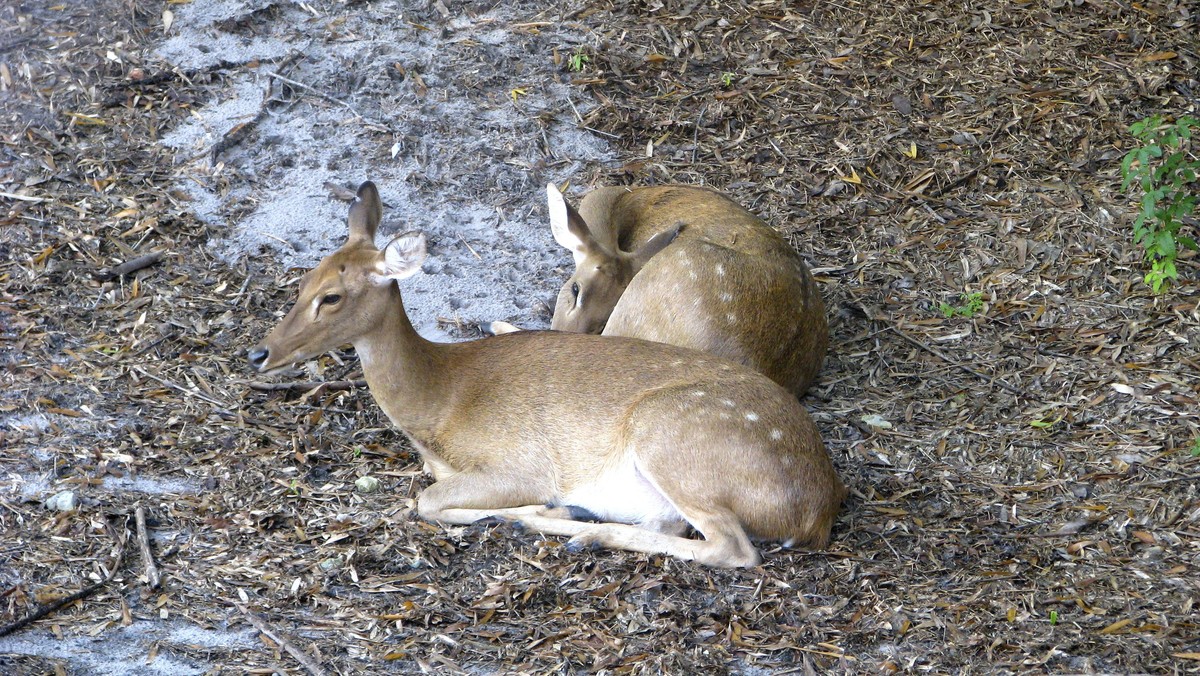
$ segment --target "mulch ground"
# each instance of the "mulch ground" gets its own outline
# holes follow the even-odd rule
[[[207,227],[190,216],[168,152],[153,141],[207,97],[223,73],[166,70],[145,53],[163,5],[70,0],[54,7],[9,4],[0,10],[0,372],[0,475],[45,480],[45,493],[74,488],[85,508],[59,514],[9,492],[0,499],[0,624],[106,577],[115,537],[134,528],[127,518],[139,504],[147,508],[163,587],[151,591],[132,541],[113,583],[24,631],[104,632],[139,617],[178,618],[206,627],[245,626],[244,607],[331,672],[473,670],[636,673],[945,672],[1200,672],[1200,459],[1189,452],[1200,433],[1200,288],[1197,257],[1181,256],[1179,283],[1157,297],[1142,284],[1143,263],[1129,236],[1134,204],[1120,189],[1119,160],[1129,146],[1128,125],[1149,114],[1196,114],[1200,96],[1197,9],[1177,2],[800,3],[561,3],[528,21],[573,22],[589,37],[574,71],[564,47],[561,75],[602,102],[583,124],[605,133],[624,158],[604,183],[701,182],[726,190],[789,235],[818,273],[833,325],[832,353],[806,401],[852,494],[825,553],[767,551],[762,567],[741,571],[711,570],[665,558],[613,552],[568,554],[560,542],[500,527],[445,528],[416,519],[413,498],[424,484],[416,457],[362,388],[262,392],[251,388],[242,355],[290,301],[295,273],[261,260],[233,268],[209,257]],[[266,637],[259,650],[222,653],[183,644],[156,647],[241,670],[304,668]],[[352,350],[323,359],[323,380],[359,378]],[[159,263],[114,280],[100,274],[118,263],[161,249]],[[132,478],[188,487],[156,495],[112,488]],[[361,494],[353,481],[366,474],[383,480],[383,491]],[[973,293],[982,305],[947,318],[942,309],[967,306]]]

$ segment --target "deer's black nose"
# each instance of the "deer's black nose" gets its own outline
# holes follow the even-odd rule
[[[248,354],[248,359],[251,366],[258,370],[261,370],[265,364],[269,356],[269,349],[260,346],[250,350]]]

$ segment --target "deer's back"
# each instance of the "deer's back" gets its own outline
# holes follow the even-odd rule
[[[622,250],[634,250],[654,235],[680,223],[685,225],[674,243],[650,260],[628,285],[608,321],[604,335],[631,336],[708,352],[738,362],[762,373],[796,394],[802,394],[814,381],[828,347],[828,327],[821,295],[806,265],[787,240],[755,216],[719,192],[685,185],[633,189],[605,188],[588,206],[591,213],[607,213],[609,220],[604,226],[613,232]]]

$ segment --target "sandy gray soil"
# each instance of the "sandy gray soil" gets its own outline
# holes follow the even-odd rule
[[[582,38],[549,22],[533,34],[511,27],[532,14],[533,5],[463,5],[439,15],[422,2],[384,2],[358,5],[324,16],[292,3],[201,1],[183,5],[157,55],[175,68],[200,69],[225,64],[262,64],[237,69],[217,98],[163,137],[162,143],[178,152],[181,183],[198,218],[229,231],[210,245],[228,261],[267,254],[288,265],[309,267],[342,242],[346,204],[333,199],[326,183],[352,187],[369,178],[379,184],[386,207],[386,225],[380,239],[406,229],[425,230],[431,244],[426,273],[406,286],[406,299],[416,325],[429,337],[449,338],[438,326],[437,317],[468,320],[544,318],[549,291],[567,259],[549,236],[542,203],[544,182],[583,178],[614,156],[599,135],[578,128],[576,115],[589,113],[595,103],[559,82],[558,69],[547,56],[555,46],[567,50]],[[250,123],[255,129],[236,147],[213,154],[235,127]]]

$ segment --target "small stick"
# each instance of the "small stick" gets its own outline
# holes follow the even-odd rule
[[[49,201],[45,198],[42,198],[14,193],[0,191],[0,197],[21,201],[32,202],[38,202]]]
[[[474,250],[460,232],[458,235],[460,239],[464,245],[477,259],[482,260],[481,256]]]
[[[93,273],[93,277],[101,281],[109,281],[137,271],[155,264],[161,260],[166,252],[160,250],[143,255],[106,270],[98,271]]]
[[[295,381],[279,383],[270,383],[255,381],[243,381],[246,386],[253,390],[267,392],[298,390],[308,390],[319,388],[326,390],[341,390],[359,388],[367,386],[366,380],[343,380],[322,382],[314,381]]]
[[[230,412],[234,407],[228,403],[217,399],[195,389],[189,389],[175,382],[150,373],[139,367],[134,366],[133,370],[162,384],[178,391],[186,395],[200,399],[218,407],[218,411]]]
[[[1038,401],[1043,401],[1024,389],[1013,386],[1004,381],[976,370],[952,359],[934,348],[911,336],[894,326],[889,326],[888,328],[907,341],[954,366],[983,380],[993,383],[1014,394],[1020,395]]]
[[[6,636],[71,604],[93,594],[111,582],[116,576],[124,557],[126,544],[128,540],[128,531],[123,529],[119,534],[114,535],[116,541],[110,555],[110,565],[108,573],[104,579],[68,596],[38,608],[24,617],[9,624],[0,627],[0,637]]]
[[[301,88],[329,101],[345,107],[359,119],[384,131],[391,131],[387,126],[370,119],[362,114],[350,104],[344,101],[304,83],[286,77],[276,72],[268,72],[267,75],[287,83],[295,87]]]
[[[779,133],[812,129],[840,123],[852,123],[868,121],[876,118],[876,115],[866,115],[804,123],[792,125],[782,130],[770,130],[758,133],[737,141],[738,144],[742,144],[757,140],[763,137]]]
[[[151,589],[158,589],[161,584],[160,574],[154,560],[150,546],[146,527],[145,510],[140,504],[135,511],[135,518],[138,544],[145,568],[148,585]]]
[[[271,104],[274,100],[271,94],[272,87],[269,80],[263,96],[262,104],[256,115],[246,122],[236,125],[225,133],[223,137],[215,143],[209,154],[210,166],[216,166],[219,156],[226,151],[240,144],[259,123],[268,115]],[[295,51],[277,65],[277,70],[281,71],[290,67],[301,55],[301,51]]]
[[[268,637],[282,647],[298,661],[314,676],[324,676],[326,672],[309,655],[288,641],[272,631],[262,619],[253,613],[245,605],[234,603],[235,606],[259,632]]]

